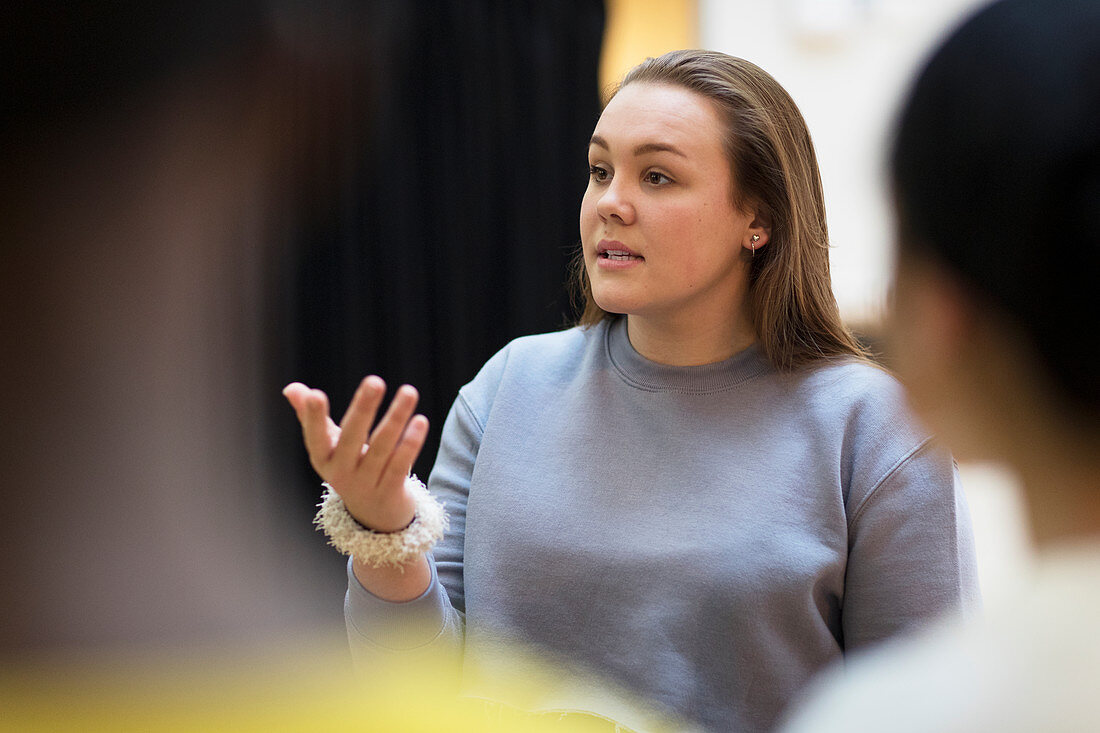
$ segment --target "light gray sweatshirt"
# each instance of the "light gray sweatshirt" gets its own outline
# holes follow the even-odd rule
[[[457,644],[464,658],[465,693],[493,698],[490,686],[499,638],[520,639],[546,651],[547,658],[583,666],[667,711],[712,730],[766,731],[812,674],[845,653],[977,600],[976,571],[968,514],[951,458],[908,415],[900,386],[884,371],[850,358],[788,373],[777,372],[755,346],[711,366],[672,367],[648,361],[633,349],[620,319],[599,326],[517,339],[493,357],[459,395],[447,419],[428,488],[446,503],[452,528],[433,554],[433,582],[422,597],[406,603],[382,602],[351,577],[345,607],[352,647],[361,661],[383,647],[410,650]],[[622,708],[596,688],[585,692],[563,684],[562,691],[546,690],[545,708],[591,711],[642,730],[652,724],[647,712]]]

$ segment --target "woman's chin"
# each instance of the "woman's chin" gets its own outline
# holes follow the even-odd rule
[[[600,309],[611,314],[622,315],[626,315],[632,312],[631,306],[622,299],[608,298],[601,298],[593,296],[593,299]]]
[[[636,293],[622,292],[619,288],[593,287],[592,294],[593,301],[605,312],[624,315],[635,313],[640,309],[644,307],[644,303],[638,298]]]

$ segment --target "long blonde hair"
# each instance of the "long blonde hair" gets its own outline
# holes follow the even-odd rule
[[[736,208],[751,211],[771,225],[770,242],[752,256],[749,274],[749,303],[757,340],[769,360],[780,369],[789,370],[820,359],[845,355],[864,357],[868,354],[841,320],[831,285],[828,254],[829,247],[823,194],[815,152],[805,121],[791,97],[770,75],[752,63],[717,52],[698,50],[679,50],[646,60],[628,72],[619,87],[642,82],[666,84],[683,87],[713,102],[726,126],[725,145],[733,176]],[[574,262],[574,284],[582,310],[577,324],[588,327],[615,316],[596,305],[581,254]]]

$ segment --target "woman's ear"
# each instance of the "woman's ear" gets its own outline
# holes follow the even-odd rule
[[[770,221],[765,217],[758,214],[750,214],[752,218],[742,243],[743,248],[750,251],[755,255],[755,251],[767,245],[770,240],[771,230]]]

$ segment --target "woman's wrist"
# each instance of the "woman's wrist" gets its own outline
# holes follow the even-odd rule
[[[390,534],[403,531],[409,528],[416,519],[415,502],[410,510],[400,513],[409,517],[407,521],[395,523],[395,528],[391,529],[385,529],[383,525],[375,526],[359,519],[359,513],[351,510],[345,503],[345,507],[352,519],[362,530],[384,534]],[[331,489],[329,484],[323,482],[322,486],[327,489]]]
[[[403,571],[404,566],[424,555],[441,539],[448,524],[448,518],[441,503],[431,495],[417,478],[411,476],[406,479],[406,488],[415,501],[416,508],[412,521],[403,529],[390,532],[378,531],[365,526],[350,514],[340,496],[327,484],[314,522],[329,538],[329,543],[342,553],[353,556],[357,562],[370,567],[391,567]]]

